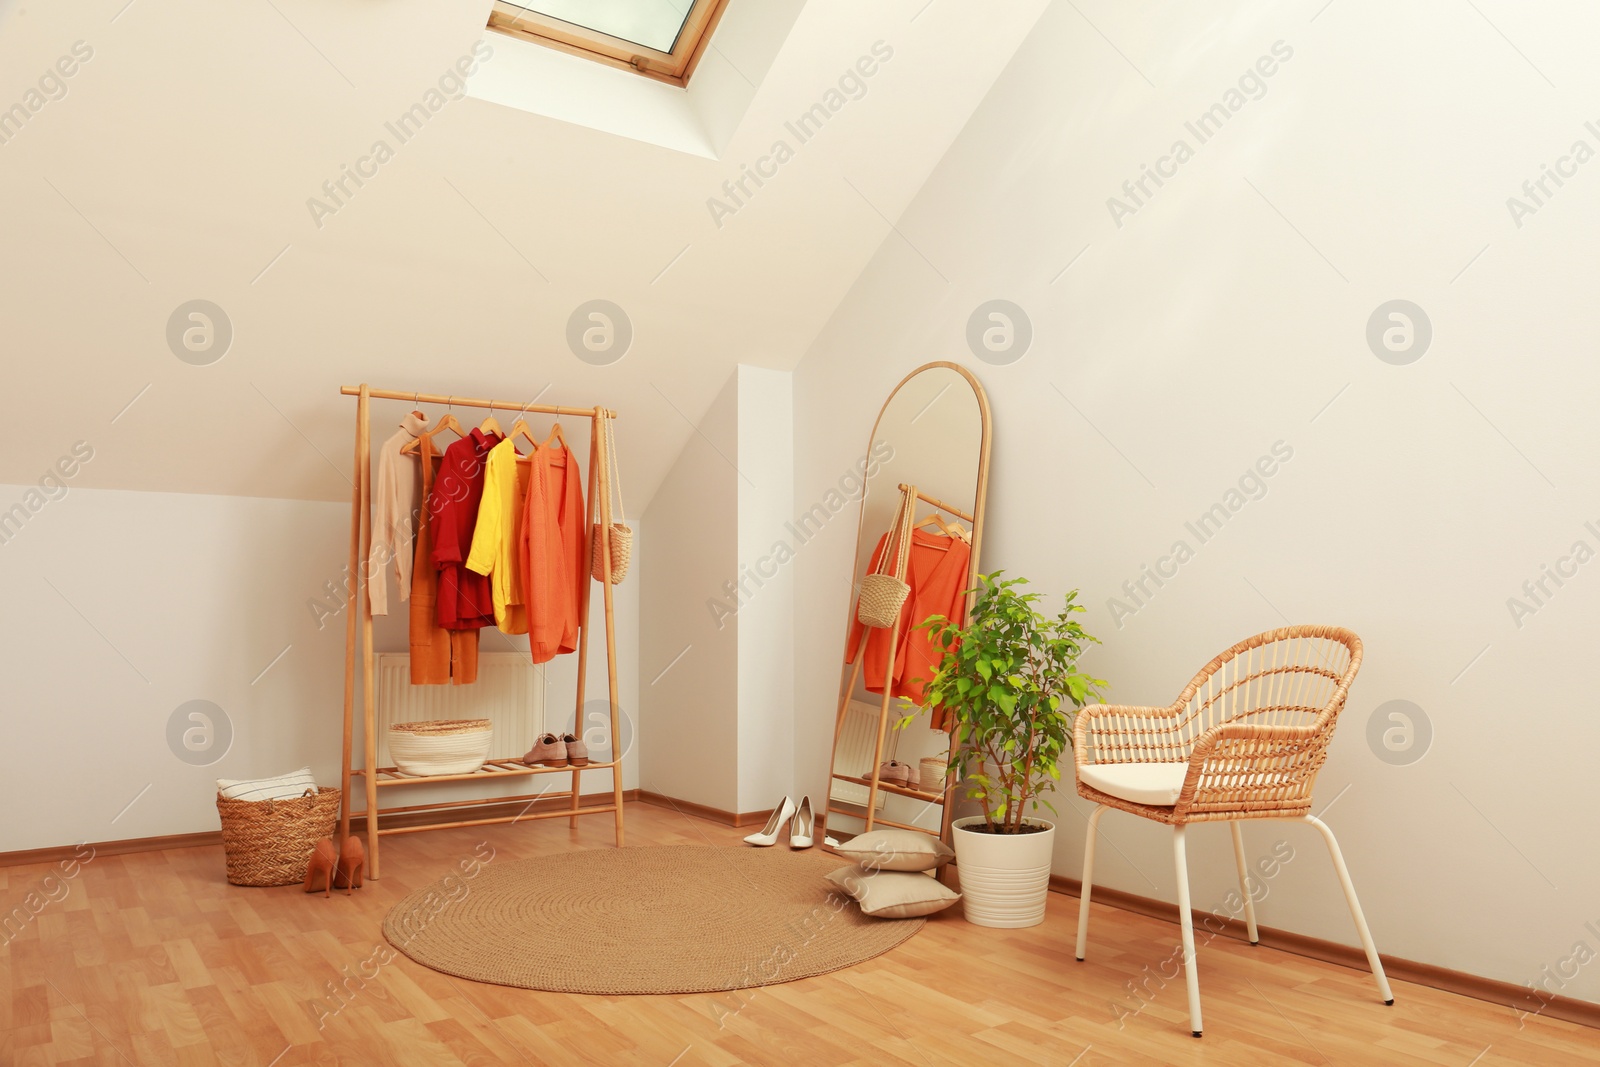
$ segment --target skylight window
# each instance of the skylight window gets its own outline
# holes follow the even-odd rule
[[[728,0],[518,0],[495,0],[489,23],[492,29],[673,84],[686,86]]]

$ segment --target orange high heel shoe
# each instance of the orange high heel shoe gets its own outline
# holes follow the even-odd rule
[[[333,877],[333,886],[345,889],[348,897],[352,888],[361,888],[364,880],[365,850],[360,838],[353,835],[343,839]]]
[[[334,871],[338,858],[331,840],[326,838],[318,842],[309,860],[304,885],[305,891],[309,893],[317,891],[319,878],[326,897],[331,895]]]

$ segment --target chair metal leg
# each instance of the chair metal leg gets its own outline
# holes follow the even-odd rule
[[[1239,821],[1235,820],[1229,823],[1231,831],[1240,889],[1244,902],[1243,906],[1245,915],[1249,940],[1252,945],[1260,944],[1253,900],[1250,892],[1249,881],[1241,830]]]
[[[1098,822],[1107,809],[1105,805],[1098,805],[1088,819],[1080,896],[1080,906],[1075,956],[1079,962],[1085,960],[1093,871],[1093,866]]]
[[[1186,825],[1180,824],[1174,826],[1174,854],[1177,884],[1177,893],[1184,958],[1184,967],[1192,1034],[1197,1038],[1201,1036],[1203,1031],[1190,898],[1187,871],[1185,841]]]
[[[1372,972],[1384,1003],[1390,1005],[1394,1004],[1394,998],[1340,849],[1332,830],[1322,821],[1311,815],[1303,817],[1320,831],[1327,845]]]

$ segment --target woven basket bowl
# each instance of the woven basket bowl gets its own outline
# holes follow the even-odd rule
[[[928,757],[920,760],[920,769],[921,789],[926,792],[939,793],[944,790],[947,767],[946,759],[942,757]]]
[[[297,798],[250,801],[217,796],[228,882],[243,886],[281,886],[303,881],[311,853],[319,840],[333,836],[342,790],[324,786],[316,793]]]
[[[391,724],[388,735],[389,750],[398,770],[409,775],[429,776],[473,773],[482,767],[488,755],[492,737],[492,727],[489,719],[439,720]]]

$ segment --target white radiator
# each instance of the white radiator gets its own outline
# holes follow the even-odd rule
[[[834,769],[836,773],[870,778],[881,709],[880,703],[851,700],[847,706],[843,725],[838,739]],[[869,786],[833,779],[830,790],[830,799],[835,802],[865,807],[869,794]],[[894,717],[898,709],[891,707],[891,720],[886,731],[883,755],[884,762],[894,757],[900,734],[894,728]],[[880,792],[875,810],[882,812],[888,794]]]
[[[522,652],[480,653],[478,681],[465,685],[411,685],[407,653],[379,653],[375,658],[376,685],[375,706],[378,767],[394,766],[387,743],[390,723],[448,719],[490,719],[493,730],[489,759],[522,757],[545,729],[544,670]]]

